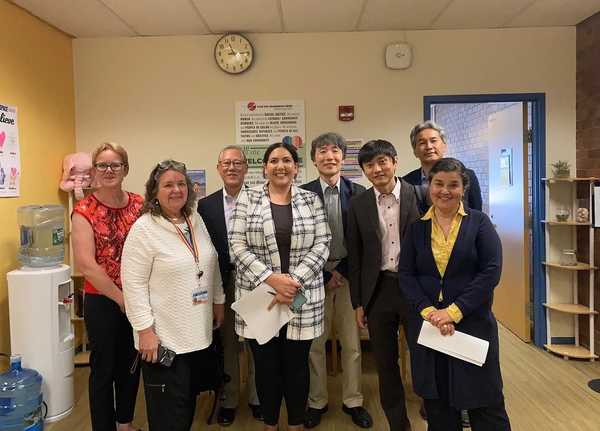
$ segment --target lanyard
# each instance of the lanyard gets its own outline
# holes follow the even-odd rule
[[[171,221],[177,232],[179,237],[181,240],[192,254],[197,267],[199,267],[199,257],[198,248],[193,227],[187,215],[185,217],[186,223],[190,232],[190,236],[191,238],[192,244],[186,239],[185,235],[180,228],[176,224]]]

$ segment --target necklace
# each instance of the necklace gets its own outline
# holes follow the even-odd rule
[[[181,222],[185,221],[185,216],[179,216],[175,217],[167,217],[171,222],[176,223],[183,223]]]

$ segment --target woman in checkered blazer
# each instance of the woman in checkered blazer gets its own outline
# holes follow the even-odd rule
[[[296,187],[293,183],[298,171],[299,158],[296,149],[288,143],[276,143],[267,148],[263,160],[264,174],[267,181],[263,186],[241,190],[231,222],[230,245],[236,268],[236,301],[264,282],[276,290],[274,302],[291,305],[296,313],[295,317],[279,331],[279,336],[260,346],[248,332],[244,321],[236,314],[236,332],[249,340],[256,366],[256,385],[264,416],[266,430],[276,430],[278,422],[281,402],[285,397],[289,430],[302,430],[309,385],[308,359],[311,342],[323,333],[324,291],[322,272],[329,253],[329,243],[331,236],[321,201],[315,193]]]

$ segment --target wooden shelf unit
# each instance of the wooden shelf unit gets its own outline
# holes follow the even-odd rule
[[[544,303],[543,305],[548,309],[564,313],[571,314],[583,315],[594,314],[598,314],[598,312],[584,305],[567,303],[568,304],[552,303]]]
[[[594,280],[596,267],[594,265],[594,231],[591,223],[592,217],[593,187],[598,178],[543,178],[542,181],[546,182],[546,202],[547,220],[541,221],[546,226],[546,262],[543,262],[546,276],[546,308],[547,342],[544,346],[548,351],[561,356],[565,359],[573,358],[593,361],[599,357],[594,354],[595,341],[594,336],[594,320],[598,312],[593,309],[594,299]],[[585,262],[582,255],[576,265],[563,265],[557,262],[557,249],[552,249],[551,236],[556,233],[550,226],[562,227],[570,230],[571,244],[561,245],[567,248],[576,249],[577,234],[576,229],[588,229],[589,253]],[[556,314],[571,316],[572,322],[574,344],[559,344],[553,343],[552,318]],[[571,201],[563,202],[564,206],[570,208],[569,219],[562,222],[554,221],[556,206],[551,205],[552,201],[551,196],[554,187],[561,188],[564,193],[567,186]],[[589,191],[587,200],[588,222],[575,222],[578,203],[576,186],[582,183],[587,183]],[[577,303],[579,294],[578,275],[582,271],[589,271],[588,290],[588,306]],[[589,327],[589,349],[580,345],[579,334],[579,320],[581,316],[587,316]],[[564,290],[569,287],[562,286],[562,296],[560,287],[552,284],[557,281],[559,271],[570,275],[571,302],[565,303]]]
[[[559,225],[568,226],[591,226],[591,223],[587,222],[585,223],[571,222],[573,221],[562,222],[556,221],[542,220],[542,223],[552,226],[561,226]]]
[[[592,269],[596,269],[598,268],[587,263],[581,262],[577,262],[577,264],[575,265],[563,265],[558,263],[546,262],[542,262],[543,265],[546,265],[551,267],[556,268],[572,271],[583,271]]]
[[[577,345],[549,344],[545,344],[544,347],[549,351],[558,355],[563,356],[564,359],[567,360],[571,358],[580,359],[584,359],[592,361],[598,358],[598,356],[592,353],[587,349],[583,347]]]
[[[597,178],[591,177],[566,177],[562,178],[558,177],[550,177],[546,178],[542,178],[542,181],[549,183],[562,182],[592,182],[598,180]]]
[[[87,334],[83,314],[83,276],[75,267],[72,244],[71,229],[70,223],[67,235],[69,246],[69,263],[71,267],[71,274],[73,290],[73,303],[71,307],[71,321],[74,326],[75,332],[75,345],[74,364],[77,366],[84,366],[89,365],[89,357],[90,353],[87,348],[88,342]],[[69,192],[69,222],[71,221],[70,216],[73,212],[74,202],[73,192]],[[81,346],[81,350],[78,351],[79,346]]]

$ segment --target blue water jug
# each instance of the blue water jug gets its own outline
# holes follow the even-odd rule
[[[42,403],[42,377],[37,371],[30,369],[22,368],[21,363],[21,357],[17,355],[10,356],[10,369],[7,373],[0,374],[0,431],[43,431]]]

